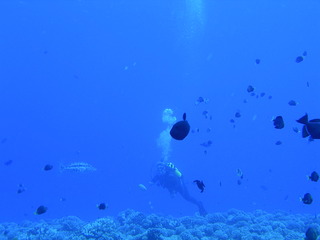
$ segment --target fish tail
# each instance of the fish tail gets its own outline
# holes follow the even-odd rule
[[[308,131],[306,126],[303,126],[302,133],[302,137],[305,138],[309,136],[310,135]]]
[[[307,124],[308,122],[308,115],[307,112],[304,116],[297,120],[295,120],[299,123],[303,124]]]

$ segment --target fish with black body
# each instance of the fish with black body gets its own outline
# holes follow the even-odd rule
[[[306,193],[302,199],[301,197],[301,201],[305,204],[309,204],[308,205],[312,203],[313,201],[313,199],[310,193]]]
[[[171,137],[177,140],[183,140],[188,134],[190,130],[190,126],[187,120],[186,119],[186,113],[184,113],[183,116],[183,120],[178,122],[174,124],[170,131],[170,135],[173,136]]]
[[[273,119],[273,123],[275,128],[278,129],[282,129],[284,126],[284,121],[282,116],[277,116],[277,117]]]
[[[306,235],[305,240],[317,240],[318,236],[318,232],[316,228],[312,227],[309,227],[306,232],[305,235]]]
[[[297,104],[298,103],[294,100],[291,100],[287,103],[291,106],[296,106]]]
[[[254,91],[255,90],[253,86],[251,85],[250,84],[247,88],[247,92],[250,93]]]
[[[43,214],[47,212],[48,208],[42,205],[38,207],[35,213],[35,215],[39,215]]]
[[[308,120],[308,114],[305,114],[304,116],[297,120],[295,120],[299,123],[304,124],[303,128],[302,129],[302,137],[305,138],[309,136],[310,136],[310,140],[316,139],[320,139],[320,119],[316,119]]]
[[[204,190],[205,186],[203,182],[204,181],[197,180],[192,181],[197,184],[197,187],[201,190],[201,194]]]
[[[315,171],[313,171],[310,176],[307,177],[312,181],[317,182],[319,180],[319,176],[317,172]]]
[[[107,206],[105,203],[101,203],[97,205],[97,208],[100,210],[104,210],[108,207]]]
[[[44,166],[44,170],[47,171],[52,170],[53,166],[54,165],[47,164]]]

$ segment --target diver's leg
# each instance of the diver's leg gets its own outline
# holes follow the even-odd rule
[[[200,215],[205,216],[207,213],[203,206],[202,202],[197,200],[190,195],[188,191],[183,182],[181,182],[181,185],[179,191],[182,197],[186,200],[198,206],[198,207],[200,214]]]

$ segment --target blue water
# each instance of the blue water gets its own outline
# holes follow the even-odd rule
[[[75,0],[61,1],[30,1],[2,0],[0,4],[0,138],[2,142],[0,146],[0,222],[59,218],[72,215],[86,220],[115,215],[129,208],[149,214],[153,213],[177,216],[193,215],[198,209],[178,195],[172,199],[167,190],[149,185],[155,164],[163,158],[162,149],[158,145],[159,134],[169,126],[162,122],[163,110],[171,108],[179,121],[185,111],[191,127],[197,133],[190,133],[184,141],[171,140],[168,158],[183,174],[190,194],[202,202],[209,213],[226,211],[232,208],[248,211],[259,209],[270,212],[280,210],[292,213],[319,214],[320,184],[309,181],[306,176],[315,170],[320,172],[319,140],[310,142],[293,131],[293,127],[303,127],[295,121],[307,112],[311,119],[320,117],[319,101],[320,17],[320,3],[316,1],[268,1],[177,0],[171,1],[116,0],[104,1]],[[83,161],[95,167],[97,171],[80,173],[60,171],[60,166]],[[282,115],[286,126],[281,130],[273,128],[272,118]],[[298,199],[308,192],[314,196],[314,203],[306,206]],[[195,179],[202,179],[207,187],[202,194],[193,183]],[[251,96],[247,91],[248,84],[254,86],[256,94],[267,93],[264,97]],[[42,215],[33,215],[40,205],[48,206],[48,211]],[[309,54],[298,65],[294,59],[305,51]],[[95,206],[103,201],[108,204],[108,210],[100,211]],[[200,96],[209,99],[208,103],[194,104]],[[238,185],[237,169],[243,172],[242,184]],[[50,172],[42,169],[48,163],[55,167]],[[199,144],[212,140],[212,146],[205,148]],[[213,120],[205,118],[201,113],[206,110]],[[290,100],[298,101],[298,106],[288,106]],[[147,191],[140,190],[138,184],[145,184]],[[18,195],[19,184],[26,190]],[[233,116],[238,110],[241,114],[240,119]],[[254,61],[258,58],[262,60],[258,66]],[[274,145],[279,139],[283,145]],[[11,159],[12,164],[4,164]]]

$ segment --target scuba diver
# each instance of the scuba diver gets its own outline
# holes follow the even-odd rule
[[[157,164],[157,170],[156,175],[152,178],[151,183],[152,184],[158,184],[156,185],[161,186],[164,188],[168,189],[171,195],[178,193],[186,200],[194,204],[198,207],[200,215],[204,217],[207,213],[203,206],[202,202],[197,200],[191,196],[190,195],[188,191],[184,182],[183,177],[181,173],[172,163],[160,162],[158,163]]]

